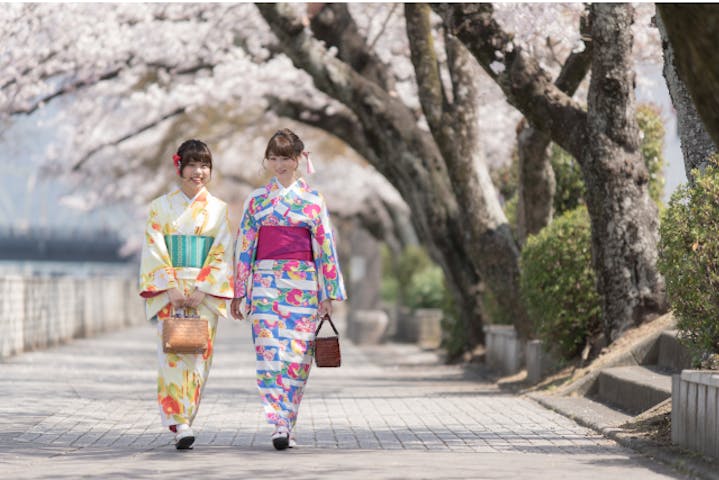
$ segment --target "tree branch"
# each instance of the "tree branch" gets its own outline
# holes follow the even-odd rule
[[[410,46],[411,58],[414,67],[420,102],[427,122],[433,132],[441,128],[443,114],[446,110],[447,101],[440,76],[440,72],[429,19],[430,8],[425,4],[407,3],[405,7],[406,26],[407,34]]]
[[[378,85],[359,74],[348,65],[329,53],[322,44],[303,28],[301,20],[289,12],[287,4],[257,4],[259,11],[281,43],[294,65],[308,73],[312,78],[317,88],[350,108],[362,126],[375,155],[366,159],[379,162],[373,166],[395,182],[399,179],[410,180],[431,171],[441,173],[446,171],[436,147],[427,133],[416,128],[416,120],[413,114],[399,99],[392,96]],[[415,162],[416,156],[395,156],[397,142],[410,146],[413,150],[422,152],[421,163]],[[392,162],[383,160],[392,157]]]
[[[349,65],[357,72],[367,79],[376,83],[387,91],[391,91],[395,88],[393,78],[389,73],[387,67],[376,54],[372,48],[367,42],[366,38],[360,34],[358,27],[349,11],[346,3],[324,3],[318,11],[312,12],[310,26],[315,38],[325,42],[326,46],[333,46],[337,48],[337,57]]]
[[[158,125],[165,120],[184,113],[188,108],[183,106],[176,109],[164,115],[159,118],[147,123],[132,131],[112,141],[101,144],[92,149],[88,152],[72,166],[72,171],[75,172],[79,170],[91,157],[103,149],[112,146],[116,146],[123,142],[128,140]]]
[[[521,111],[531,124],[550,135],[553,140],[577,158],[581,158],[581,153],[586,143],[586,113],[581,106],[552,83],[550,77],[534,59],[525,54],[521,48],[513,43],[511,35],[504,32],[492,16],[493,12],[491,4],[433,4],[433,8],[443,19],[448,28],[469,50],[488,74],[497,82],[511,104]]]
[[[59,97],[97,84],[103,81],[110,80],[118,77],[123,71],[131,66],[134,57],[130,57],[121,64],[99,75],[76,80],[64,84],[52,93],[48,94],[41,98],[34,101],[27,107],[11,109],[8,113],[10,115],[28,115],[33,113],[43,105]],[[202,61],[194,65],[180,66],[162,63],[158,62],[148,63],[146,67],[156,69],[165,69],[170,73],[176,75],[191,75],[203,70],[213,70],[217,64]]]
[[[368,142],[361,125],[349,112],[340,112],[328,113],[326,109],[320,109],[309,106],[299,101],[277,98],[279,97],[268,97],[270,107],[277,115],[293,119],[303,123],[323,130],[337,137],[351,147],[371,163],[375,163],[378,160],[372,161],[375,154]]]

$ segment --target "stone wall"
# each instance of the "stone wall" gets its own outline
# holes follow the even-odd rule
[[[0,278],[0,359],[26,351],[47,347],[76,338],[86,337],[101,332],[146,323],[142,298],[138,297],[136,280],[119,277],[98,277],[76,278],[63,276],[55,277],[30,277],[7,275]]]

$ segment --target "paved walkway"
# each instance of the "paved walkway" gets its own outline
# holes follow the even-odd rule
[[[440,366],[433,354],[408,345],[390,345],[362,349],[343,342],[343,366],[339,369],[313,369],[300,412],[297,430],[299,448],[277,453],[268,439],[272,429],[263,422],[259,399],[254,387],[253,352],[248,324],[226,321],[220,325],[213,369],[194,427],[197,437],[195,450],[179,452],[172,446],[172,435],[160,427],[155,400],[155,358],[153,326],[144,326],[14,357],[0,364],[0,472],[8,479],[145,478],[263,478],[280,476],[292,479],[420,479],[517,479],[614,479],[631,476],[632,480],[685,478],[669,469],[637,455],[526,398],[507,395],[488,382],[455,366]]]

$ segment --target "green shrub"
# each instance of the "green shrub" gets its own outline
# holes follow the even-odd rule
[[[441,322],[441,326],[443,333],[441,346],[447,353],[447,358],[452,361],[460,359],[462,355],[469,349],[469,345],[465,328],[460,319],[458,311],[451,295],[446,295],[442,306],[443,314]]]
[[[659,260],[658,265],[660,272],[665,276],[667,294],[676,316],[681,339],[692,353],[695,366],[701,366],[702,361],[714,354],[719,353],[719,271],[719,168],[714,158],[704,172],[694,171],[695,185],[691,187],[684,185],[679,187],[672,196],[668,206],[663,213],[660,228]]]
[[[409,293],[410,285],[415,274],[431,267],[433,263],[426,252],[421,246],[415,245],[409,245],[403,251],[396,261],[395,268],[395,274],[398,284],[398,298],[401,303],[406,304]]]
[[[583,203],[586,190],[583,179],[581,169],[577,161],[569,154],[560,147],[553,143],[551,147],[550,160],[555,176],[556,187],[553,201],[554,211],[554,216],[559,217],[565,212],[573,210]]]
[[[394,272],[392,253],[387,245],[383,243],[380,250],[381,254],[382,268],[382,272],[380,290],[380,295],[382,300],[390,304],[395,304],[399,299],[399,282]]]
[[[642,104],[637,107],[637,121],[642,134],[641,147],[642,153],[650,175],[649,190],[650,196],[657,205],[661,204],[661,200],[663,196],[665,182],[664,173],[665,161],[662,153],[663,149],[665,132],[659,109],[651,104]]]
[[[581,206],[555,219],[550,225],[537,234],[529,237],[521,255],[521,268],[520,289],[528,313],[534,324],[538,337],[544,341],[545,345],[565,358],[572,358],[578,354],[589,338],[601,332],[601,307],[595,284],[596,278],[592,265],[590,245],[590,224],[586,207]]]
[[[417,271],[412,275],[407,292],[407,306],[413,309],[422,308],[441,308],[444,302],[444,298],[447,294],[445,284],[444,275],[440,267],[432,265],[421,270]]]

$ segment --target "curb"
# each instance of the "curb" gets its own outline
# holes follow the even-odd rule
[[[569,412],[545,400],[542,395],[530,394],[526,397],[553,411],[573,420],[580,425],[591,429],[616,442],[622,446],[633,450],[645,456],[658,461],[671,467],[684,474],[703,480],[719,480],[719,465],[697,453],[674,446],[668,447],[661,447],[653,442],[635,437],[626,433],[619,427],[603,426],[586,418]]]

